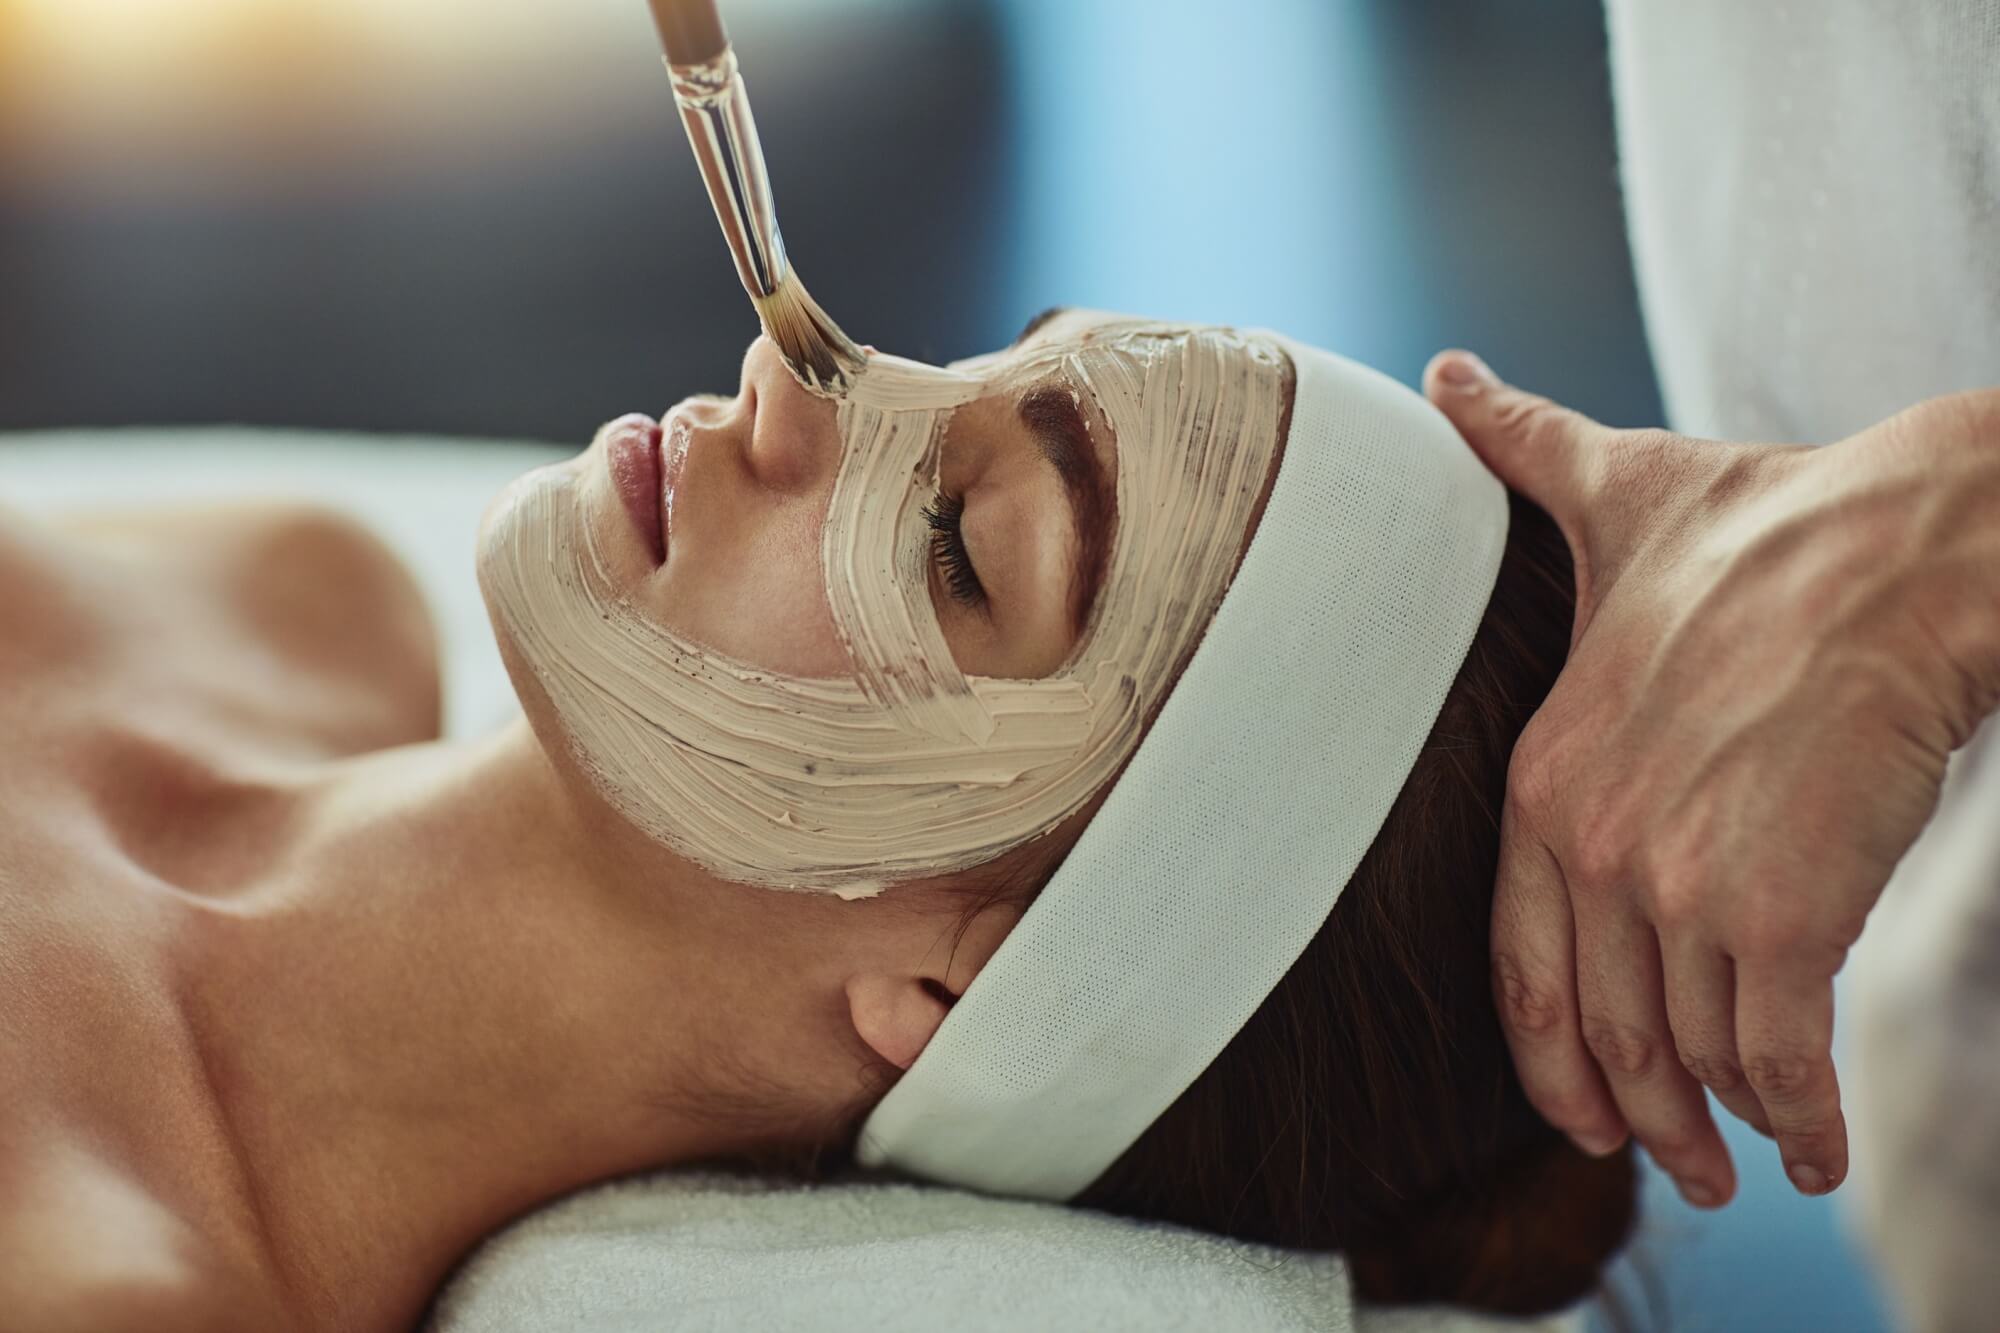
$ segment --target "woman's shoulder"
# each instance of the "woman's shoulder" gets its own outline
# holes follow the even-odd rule
[[[71,1333],[80,1329],[98,1333],[275,1333],[295,1327],[281,1307],[262,1299],[189,1278],[130,1276],[109,1279],[99,1276],[66,1281],[60,1273],[37,1279],[29,1294],[19,1296],[0,1287],[0,1299],[8,1299],[18,1333]]]
[[[338,510],[317,505],[264,503],[231,508],[216,567],[218,589],[255,635],[287,661],[386,694],[412,740],[436,737],[441,724],[440,662],[436,627],[417,580],[384,540],[359,520]]]
[[[272,692],[270,714],[294,705],[336,750],[368,749],[436,737],[441,725],[440,661],[435,626],[416,579],[388,545],[362,522],[336,509],[306,502],[236,502],[68,512],[47,520],[56,534],[119,572],[115,579],[98,581],[104,603],[133,598],[138,613],[119,621],[157,645],[157,651],[203,656],[215,688],[247,703]],[[165,614],[168,606],[186,607],[186,614]]]
[[[225,1261],[225,1251],[157,1199],[135,1179],[83,1151],[38,1154],[34,1162],[0,1163],[0,1172],[14,1178],[7,1205],[0,1207],[0,1308],[8,1311],[7,1328],[24,1333],[54,1333],[71,1330],[227,1333],[289,1329],[297,1325],[276,1289],[262,1273]]]

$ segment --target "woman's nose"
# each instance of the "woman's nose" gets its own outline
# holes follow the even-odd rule
[[[755,405],[749,449],[748,466],[761,484],[780,491],[801,492],[832,483],[841,447],[835,403],[807,392],[791,375],[773,341],[760,335],[747,352],[743,369],[743,390],[752,396]]]

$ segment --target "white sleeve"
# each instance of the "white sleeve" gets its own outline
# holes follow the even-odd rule
[[[1640,303],[1670,425],[1687,434],[1769,442],[1827,443],[1929,397],[2000,383],[2000,0],[1606,0],[1621,182]]]

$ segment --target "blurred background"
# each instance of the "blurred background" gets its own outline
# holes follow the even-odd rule
[[[754,323],[699,185],[639,0],[0,0],[0,429],[223,422],[586,442],[599,421],[628,410],[656,412],[691,391],[731,389]],[[1283,329],[1415,382],[1429,354],[1450,343],[1478,348],[1500,373],[1620,426],[1660,421],[1624,243],[1600,0],[724,0],[755,103],[790,251],[816,297],[857,337],[903,354],[941,360],[1004,344],[1031,314],[1054,302]],[[1744,1181],[1740,1200],[1719,1215],[1697,1215],[1651,1177],[1646,1238],[1616,1279],[1624,1298],[1677,1330],[1885,1328],[1865,1267],[1838,1229],[1836,1203],[1793,1196],[1770,1146],[1725,1116]]]
[[[699,186],[640,0],[0,0],[0,427],[231,422],[587,440],[596,423],[625,410],[655,411],[691,391],[730,389],[754,324]],[[1049,303],[1283,328],[1413,381],[1438,345],[1476,345],[1501,372],[1624,423],[1658,418],[1621,235],[1597,0],[1238,0],[1225,5],[1059,0],[746,0],[725,8],[752,92],[790,250],[813,292],[855,336],[906,354],[945,358],[990,349]]]

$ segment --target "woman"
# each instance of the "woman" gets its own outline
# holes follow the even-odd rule
[[[479,744],[441,745],[432,639],[411,583],[371,538],[321,514],[264,510],[98,517],[0,530],[0,679],[6,680],[0,953],[16,1000],[0,1011],[0,1302],[23,1328],[407,1328],[459,1255],[498,1225],[576,1186],[650,1167],[725,1157],[823,1170],[848,1154],[888,1082],[908,1076],[1120,780],[1250,547],[1289,450],[1296,368],[1267,344],[1064,313],[952,380],[864,376],[908,396],[835,407],[803,394],[760,340],[735,400],[692,399],[665,423],[621,417],[574,463],[523,479],[488,512],[479,570],[525,719]],[[1533,1116],[1512,1079],[1485,985],[1485,924],[1507,747],[1555,674],[1567,641],[1568,569],[1559,538],[1519,504],[1462,664],[1433,665],[1452,684],[1358,868],[1329,875],[1340,901],[1245,1025],[1074,1202],[1290,1244],[1346,1249],[1364,1297],[1540,1311],[1583,1296],[1633,1218],[1630,1158],[1585,1159]],[[930,452],[906,413],[948,426]]]

